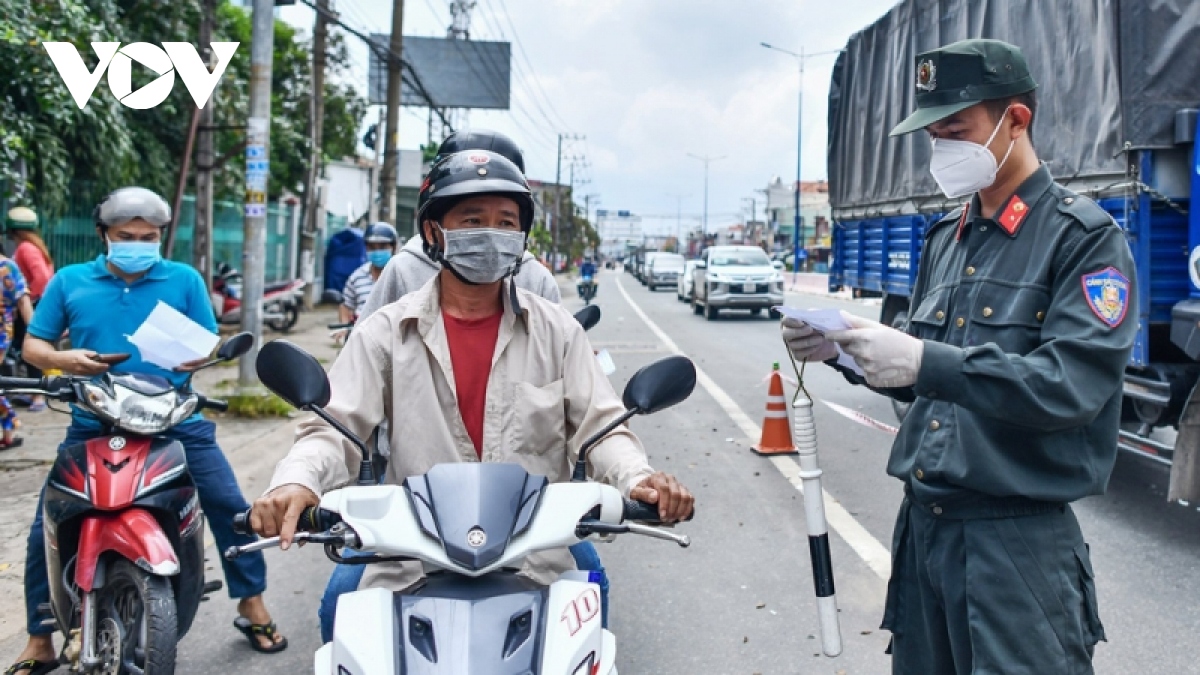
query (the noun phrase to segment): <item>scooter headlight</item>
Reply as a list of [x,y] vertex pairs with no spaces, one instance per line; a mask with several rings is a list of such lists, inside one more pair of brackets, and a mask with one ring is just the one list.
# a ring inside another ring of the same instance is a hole
[[84,398],[83,402],[87,408],[109,423],[117,423],[121,416],[121,407],[116,398],[103,388],[92,382],[85,382],[81,387]]

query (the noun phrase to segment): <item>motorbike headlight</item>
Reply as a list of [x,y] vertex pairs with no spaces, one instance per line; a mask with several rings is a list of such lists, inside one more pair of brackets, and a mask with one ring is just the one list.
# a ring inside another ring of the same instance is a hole
[[177,423],[177,415],[181,414],[190,415],[195,408],[195,400],[185,401],[183,405],[177,405],[178,397],[174,392],[153,396],[148,396],[128,391],[120,400],[120,416],[116,425],[131,432],[142,435],[150,435],[160,433]]
[[92,382],[82,383],[82,391],[84,398],[82,402],[87,408],[109,423],[115,423],[121,418],[121,407],[118,401],[103,388]]

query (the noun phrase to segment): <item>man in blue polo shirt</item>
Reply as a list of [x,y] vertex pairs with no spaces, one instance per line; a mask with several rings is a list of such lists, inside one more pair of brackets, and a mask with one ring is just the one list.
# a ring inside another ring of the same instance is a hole
[[[123,372],[154,374],[181,385],[203,361],[185,364],[173,372],[143,361],[126,337],[133,334],[161,300],[216,334],[217,327],[203,278],[189,266],[160,259],[160,241],[171,218],[171,207],[158,195],[141,187],[128,187],[112,192],[97,207],[93,218],[108,252],[92,262],[69,266],[61,270],[49,284],[28,329],[23,357],[43,369],[56,368],[73,375],[99,375],[110,367],[94,359],[99,354],[133,352],[133,356],[118,367]],[[220,550],[252,541],[252,537],[236,535],[232,529],[233,516],[248,508],[232,470],[215,439],[215,425],[198,414],[166,433],[182,443],[203,509]],[[50,601],[44,549],[41,499],[28,538],[25,584],[29,642],[9,674],[30,675],[53,671],[56,661],[51,640],[53,629],[41,624],[46,617],[38,608]],[[287,646],[287,640],[277,633],[262,598],[266,585],[266,567],[262,554],[252,554],[231,562],[222,559],[229,594],[240,599],[235,627],[245,634],[251,647],[261,652],[278,652]],[[87,412],[76,409],[62,447],[81,443],[104,432],[101,423]],[[56,351],[52,343],[69,329],[73,350]]]

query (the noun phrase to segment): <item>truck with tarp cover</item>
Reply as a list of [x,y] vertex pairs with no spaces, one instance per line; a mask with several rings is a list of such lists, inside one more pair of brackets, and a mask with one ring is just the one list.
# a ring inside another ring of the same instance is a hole
[[1172,467],[1168,499],[1200,500],[1200,261],[1200,159],[1196,154],[1200,103],[1200,1],[1180,0],[903,0],[878,20],[851,37],[835,64],[829,93],[828,172],[834,226],[830,288],[882,296],[881,322],[896,326],[905,323],[926,229],[965,201],[946,199],[929,173],[930,139],[920,132],[890,139],[888,132],[915,107],[915,55],[965,38],[995,38],[1020,46],[1038,84],[1038,107],[1032,130],[1033,144],[1057,181],[1096,200],[1124,230],[1135,259],[1139,333],[1126,372],[1120,448]]

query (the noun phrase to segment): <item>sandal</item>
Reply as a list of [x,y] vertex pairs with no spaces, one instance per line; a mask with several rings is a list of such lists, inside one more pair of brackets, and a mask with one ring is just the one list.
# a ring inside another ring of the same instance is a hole
[[[260,653],[276,653],[284,650],[289,645],[286,636],[276,643],[277,627],[274,622],[267,624],[255,624],[245,617],[239,616],[234,622],[234,627],[245,635],[249,641],[251,648]],[[264,647],[259,640],[260,636],[265,637],[273,643],[270,647]]]
[[9,441],[0,440],[0,450],[5,450],[20,447],[23,445],[23,437],[15,437]]
[[59,660],[44,662],[33,659],[29,659],[12,664],[4,673],[4,675],[14,675],[21,670],[28,671],[28,675],[44,675],[52,672],[57,669],[60,664]]

